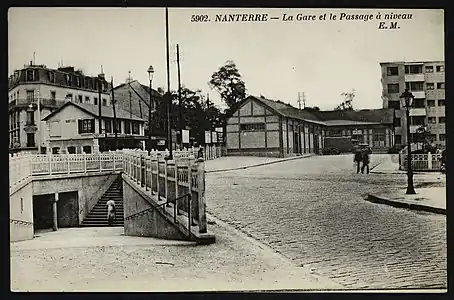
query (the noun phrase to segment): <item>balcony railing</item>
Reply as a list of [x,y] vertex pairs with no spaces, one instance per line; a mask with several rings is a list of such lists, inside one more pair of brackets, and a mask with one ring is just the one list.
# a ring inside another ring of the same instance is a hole
[[[40,99],[40,105],[46,107],[50,107],[57,108],[61,106],[65,103],[69,101],[70,100],[61,99],[41,98]],[[9,102],[9,108],[12,108],[17,106],[20,107],[25,107],[31,104],[32,103],[37,103],[37,98],[20,98],[16,100],[14,100]]]
[[424,74],[422,73],[418,73],[414,74],[405,74],[405,81],[408,82],[413,82],[424,81]]

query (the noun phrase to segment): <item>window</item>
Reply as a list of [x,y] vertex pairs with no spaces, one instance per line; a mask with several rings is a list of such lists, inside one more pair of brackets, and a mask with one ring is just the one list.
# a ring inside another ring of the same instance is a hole
[[413,116],[415,117],[411,117],[411,125],[417,125],[421,126],[425,125],[425,117],[423,116]]
[[388,84],[387,89],[388,87],[388,93],[399,93],[399,84]]
[[34,90],[27,90],[27,102],[34,102]]
[[73,95],[70,93],[69,92],[66,96],[66,100],[68,100],[72,102],[73,100]]
[[388,103],[388,107],[394,109],[400,109],[400,101],[389,101]]
[[84,103],[82,102],[83,96],[82,95],[78,95],[78,103]]
[[52,154],[59,154],[60,152],[60,148],[58,147],[53,147],[52,150]]
[[445,99],[441,99],[439,100],[438,101],[438,106],[445,106]]
[[55,83],[55,73],[51,71],[49,71],[49,80],[51,83]]
[[26,125],[30,126],[31,125],[35,125],[34,115],[34,111],[27,111],[27,120]]
[[137,122],[132,122],[132,134],[139,134],[139,123]]
[[387,76],[397,76],[398,74],[398,67],[388,67],[387,70]]
[[112,133],[112,121],[110,120],[106,120],[104,121],[105,123],[105,132],[108,133]]
[[436,124],[436,117],[428,117],[428,124]]
[[102,100],[102,104],[103,106],[107,106],[107,101],[104,97]]
[[67,147],[67,153],[70,154],[75,154],[76,152],[76,148],[74,146],[71,146]]
[[427,90],[433,90],[434,88],[434,83],[426,83],[426,86]]
[[401,118],[395,118],[394,121],[394,127],[400,127],[401,125]]
[[415,108],[424,108],[425,106],[425,99],[414,99],[412,107],[413,106]]
[[422,73],[422,65],[409,65],[405,66],[405,74],[418,74]]
[[117,133],[121,133],[121,120],[116,120],[116,131]]
[[56,99],[56,92],[54,91],[49,92],[51,93],[51,99],[54,100]]
[[433,73],[434,71],[434,67],[432,66],[425,66],[425,72],[428,73]]
[[90,103],[90,98],[91,97],[87,96],[85,98],[85,103],[88,104]]
[[409,89],[411,91],[423,91],[424,89],[424,82],[420,81],[422,82],[406,82],[406,89]]
[[436,71],[439,72],[444,72],[444,66],[436,66]]
[[98,98],[96,97],[94,97],[94,105],[98,105]]
[[427,106],[430,107],[434,107],[435,105],[435,100],[427,100]]
[[35,147],[35,133],[27,133],[27,147]]
[[428,137],[429,141],[433,142],[436,141],[436,134],[429,134]]
[[57,137],[61,136],[62,126],[61,127],[60,121],[52,121],[50,124],[50,136],[53,137]]
[[130,121],[126,120],[125,121],[125,134],[131,134],[131,125]]
[[79,88],[81,86],[81,82],[80,77],[76,77],[76,83]]
[[264,131],[265,129],[265,123],[250,123],[248,124],[240,124],[240,130],[243,131]]
[[83,152],[88,154],[91,153],[91,146],[83,146]]
[[95,125],[94,119],[85,119],[81,120],[78,120],[78,130],[79,134],[88,133],[94,133]]
[[439,140],[441,141],[445,141],[445,134],[439,134]]
[[34,74],[33,70],[27,70],[26,75],[27,81],[34,81]]
[[444,82],[441,82],[437,83],[437,89],[445,89],[445,83]]
[[72,85],[72,78],[68,73],[65,77],[66,81],[66,84],[70,86]]
[[438,123],[442,124],[446,123],[445,122],[446,117],[439,117],[438,119]]

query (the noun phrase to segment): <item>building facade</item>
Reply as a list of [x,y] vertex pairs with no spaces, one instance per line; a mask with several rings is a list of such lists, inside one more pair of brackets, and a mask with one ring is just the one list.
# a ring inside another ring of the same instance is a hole
[[359,143],[368,143],[373,152],[385,152],[394,145],[394,109],[387,109],[352,111],[315,111],[306,109],[301,110],[280,101],[269,100],[263,97],[249,96],[242,102],[227,121],[226,132],[226,147],[227,155],[243,155],[281,157],[295,156],[307,153],[320,154],[325,146],[325,137],[343,137]]
[[407,122],[404,109],[401,104],[400,97],[407,87],[414,96],[413,104],[410,110],[410,132],[415,133],[416,129],[424,125],[430,133],[432,142],[440,145],[445,146],[446,135],[445,98],[445,82],[444,61],[433,61],[431,62],[413,62],[409,63],[401,62],[393,62],[381,63],[381,73],[383,108],[395,108],[395,141],[396,145],[405,145],[407,141],[407,135],[406,130]]
[[[44,154],[47,150],[45,144],[45,131],[41,130],[45,128],[45,124],[41,120],[60,107],[67,102],[90,104],[97,105],[99,100],[102,106],[107,107],[111,107],[111,97],[109,91],[109,85],[102,74],[96,77],[88,76],[84,75],[82,71],[73,69],[75,67],[63,67],[56,69],[47,68],[45,65],[35,65],[31,63],[29,65],[25,65],[23,69],[17,70],[9,78],[9,104],[8,108],[9,114],[9,148],[11,152],[25,151],[30,152],[35,152],[40,151]],[[100,98],[98,87],[102,88]]]
[[114,125],[116,119],[118,148],[139,148],[144,149],[144,120],[125,111],[121,109],[116,109],[116,117],[114,120],[113,109],[109,107],[102,107],[101,116],[101,131],[99,131],[99,120],[98,105],[91,104],[67,102],[58,109],[47,116],[42,120],[46,122],[46,148],[50,150],[53,154],[66,154],[95,153],[101,150],[108,150],[117,148],[115,144]]

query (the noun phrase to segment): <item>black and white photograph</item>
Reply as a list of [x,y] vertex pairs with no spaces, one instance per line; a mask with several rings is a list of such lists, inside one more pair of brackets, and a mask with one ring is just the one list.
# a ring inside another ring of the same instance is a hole
[[447,261],[446,155],[447,141],[445,102],[445,20],[444,9],[371,8],[157,7],[11,7],[8,12],[8,121],[10,261],[10,291],[15,292],[408,292],[446,293],[448,284]]

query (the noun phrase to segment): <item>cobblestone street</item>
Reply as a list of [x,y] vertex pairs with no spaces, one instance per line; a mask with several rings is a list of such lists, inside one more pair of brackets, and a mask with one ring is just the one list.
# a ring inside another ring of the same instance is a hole
[[[318,156],[243,170],[207,174],[207,202],[209,212],[260,240],[294,261],[295,265],[302,265],[314,268],[316,273],[330,278],[349,288],[447,288],[447,278],[446,216],[410,211],[367,202],[362,198],[366,193],[388,191],[406,187],[406,176],[402,174],[355,174],[351,155],[334,156]],[[415,175],[416,188],[424,179],[424,175]],[[374,154],[371,159],[374,166]]]

